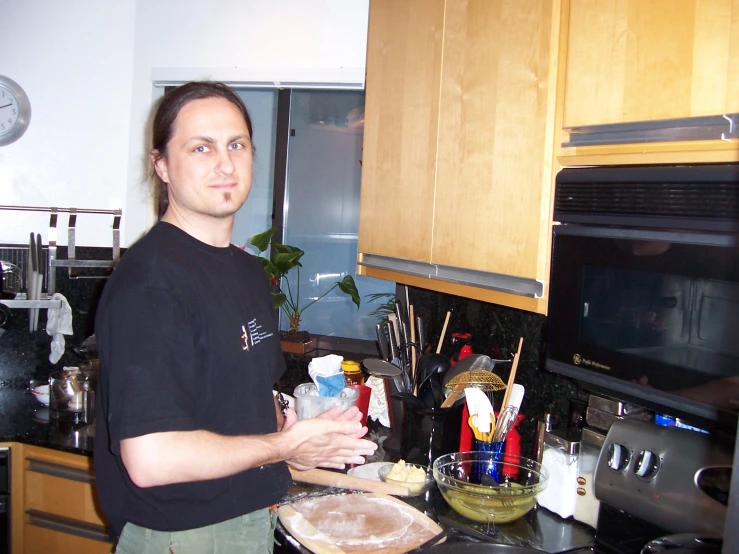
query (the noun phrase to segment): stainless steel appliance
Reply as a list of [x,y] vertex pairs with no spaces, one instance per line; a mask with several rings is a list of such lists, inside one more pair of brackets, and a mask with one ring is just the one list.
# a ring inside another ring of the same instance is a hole
[[733,442],[739,414],[739,164],[700,164],[571,168],[559,173],[555,188],[552,262],[549,297],[546,368],[578,380],[586,388],[663,414],[712,432],[707,434],[631,421],[629,413],[615,417],[596,463],[593,487],[599,503],[594,552],[613,554],[639,554],[646,544],[662,537],[688,533],[731,538],[733,526],[722,527],[728,511],[735,510],[736,499],[729,500]]
[[[674,427],[666,427],[626,418],[615,421],[608,431],[596,463],[593,488],[600,505],[597,517],[594,545],[574,552],[602,554],[638,554],[658,552],[658,548],[673,546],[676,554],[683,552],[720,552],[725,526],[730,524],[727,514],[733,459],[731,441],[726,442],[706,434]],[[687,550],[678,550],[683,545]]]
[[739,399],[739,164],[706,164],[679,166],[630,166],[564,169],[556,180],[546,366],[549,370],[578,379],[589,388],[694,422],[700,427],[736,429]]

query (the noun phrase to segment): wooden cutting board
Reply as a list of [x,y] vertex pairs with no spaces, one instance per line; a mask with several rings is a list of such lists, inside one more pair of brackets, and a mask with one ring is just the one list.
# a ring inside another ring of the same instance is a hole
[[316,554],[358,554],[362,553],[385,554],[402,554],[425,542],[441,532],[442,528],[421,512],[404,502],[387,495],[376,493],[358,493],[324,496],[302,500],[279,508],[278,513],[280,521],[291,535],[304,546]]

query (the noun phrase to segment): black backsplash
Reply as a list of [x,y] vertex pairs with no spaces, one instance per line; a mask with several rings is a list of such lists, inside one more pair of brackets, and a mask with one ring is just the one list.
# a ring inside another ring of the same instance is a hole
[[[527,418],[518,425],[522,438],[522,454],[531,455],[536,422],[547,410],[553,413],[555,422],[566,425],[570,399],[586,399],[588,395],[580,391],[575,381],[550,373],[544,369],[546,318],[540,315],[488,303],[411,287],[407,292],[415,313],[426,321],[429,346],[436,348],[448,310],[451,314],[441,352],[450,357],[454,350],[451,339],[452,333],[471,333],[472,352],[485,354],[495,359],[511,358],[517,349],[519,338],[524,338],[521,360],[518,367],[516,381],[527,388],[521,411]],[[28,332],[28,311],[24,309],[10,309],[10,318],[0,330],[0,387],[25,388],[30,379],[46,380],[50,373],[66,365],[79,365],[81,359],[72,351],[94,332],[94,314],[105,279],[70,279],[66,269],[56,269],[57,291],[67,297],[73,312],[74,336],[66,336],[66,352],[57,364],[51,364],[48,360],[51,338],[46,332],[46,309],[40,312],[38,330],[34,333]],[[284,391],[290,393],[297,384],[308,381],[307,365],[311,357],[286,355],[288,370],[281,381]],[[81,259],[110,259],[112,250],[104,248],[78,248],[77,257]],[[496,366],[496,372],[506,382],[512,365],[507,363]],[[502,392],[494,396],[497,408],[502,399]],[[59,248],[60,260],[66,257],[65,248]],[[100,270],[81,270],[90,273],[101,274]]]
[[[451,339],[453,333],[471,333],[472,352],[487,355],[494,359],[511,359],[517,350],[520,338],[524,339],[521,357],[517,370],[515,382],[525,386],[526,392],[520,412],[527,417],[519,424],[518,429],[522,437],[522,454],[529,457],[532,453],[537,419],[542,418],[547,411],[551,412],[556,426],[567,426],[570,399],[587,400],[587,394],[580,391],[576,381],[548,372],[544,367],[546,331],[546,316],[475,300],[409,287],[408,297],[416,316],[420,316],[427,322],[429,342],[435,350],[448,310],[451,314],[442,347],[442,353],[451,356],[454,350]],[[512,366],[511,362],[497,365],[494,371],[506,383]],[[503,395],[502,391],[494,394],[495,408],[499,409]]]
[[[541,419],[546,412],[552,413],[555,427],[567,427],[570,399],[586,401],[588,394],[580,390],[576,381],[548,372],[544,367],[546,327],[546,316],[493,304],[417,288],[409,287],[408,296],[415,315],[423,318],[426,323],[428,348],[436,349],[447,312],[452,312],[441,350],[442,354],[451,357],[454,351],[451,338],[453,333],[470,333],[472,352],[487,355],[494,359],[511,359],[517,350],[520,337],[524,339],[521,358],[515,380],[527,389],[520,412],[527,417],[517,426],[522,438],[522,454],[527,457],[532,455],[537,418]],[[281,381],[284,392],[290,393],[299,383],[310,382],[307,369],[311,356],[321,356],[330,353],[325,351],[317,351],[308,356],[286,355],[287,370]],[[512,363],[496,365],[495,372],[507,383]],[[503,392],[493,394],[497,410],[502,400]],[[350,359],[362,360],[362,355],[345,354]],[[405,296],[404,287],[399,287],[401,297]]]
[[[32,333],[28,330],[29,322],[27,309],[9,309],[9,319],[0,330],[0,387],[26,388],[30,379],[46,381],[49,374],[66,366],[78,366],[82,360],[72,349],[80,346],[84,339],[94,333],[94,316],[99,297],[105,282],[104,278],[87,278],[93,275],[104,275],[106,271],[98,269],[80,269],[79,274],[86,278],[69,278],[67,269],[57,268],[55,272],[56,284],[56,292],[63,294],[69,303],[73,314],[73,336],[65,336],[65,353],[55,365],[49,361],[50,348],[52,337],[46,333],[47,310],[40,310],[37,331]],[[88,259],[111,260],[111,248],[76,247],[76,259]],[[59,247],[57,254],[59,259],[66,259],[66,247]]]

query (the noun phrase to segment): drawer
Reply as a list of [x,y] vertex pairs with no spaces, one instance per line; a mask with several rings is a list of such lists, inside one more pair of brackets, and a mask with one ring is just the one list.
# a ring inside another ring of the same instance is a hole
[[[32,553],[41,553],[45,552],[59,554],[109,554],[115,548],[111,542],[90,538],[95,533],[85,533],[84,529],[79,532],[72,526],[65,529],[65,523],[51,520],[37,520],[32,518],[36,523],[26,523],[25,528],[25,552]],[[61,526],[58,528],[50,528],[56,524]]]
[[68,518],[102,526],[108,525],[98,507],[94,487],[94,478],[88,469],[74,468],[52,462],[26,457],[25,491],[25,511],[36,511]]

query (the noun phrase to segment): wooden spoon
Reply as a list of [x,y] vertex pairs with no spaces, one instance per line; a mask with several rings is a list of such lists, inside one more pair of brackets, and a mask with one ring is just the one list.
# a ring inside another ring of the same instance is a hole
[[507,386],[500,409],[501,413],[506,407],[510,397],[512,386],[514,383],[517,370],[521,354],[523,341],[523,337],[521,337],[519,343],[518,348],[507,383]]

